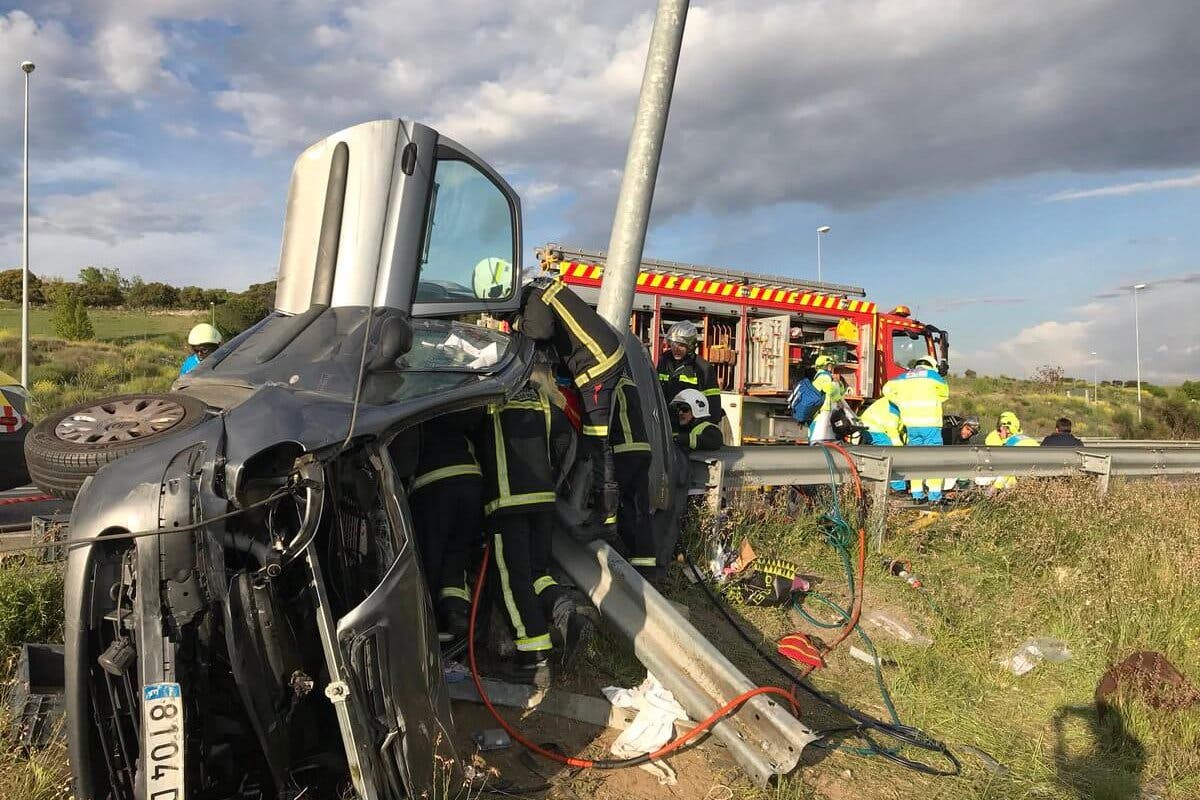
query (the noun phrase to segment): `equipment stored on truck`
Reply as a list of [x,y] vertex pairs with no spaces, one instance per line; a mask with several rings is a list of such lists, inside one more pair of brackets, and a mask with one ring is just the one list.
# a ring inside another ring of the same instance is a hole
[[[855,408],[879,397],[884,383],[904,372],[918,357],[935,356],[941,374],[949,368],[949,339],[947,331],[913,319],[907,306],[898,306],[888,313],[880,312],[862,288],[701,265],[643,259],[637,280],[630,327],[655,357],[665,348],[665,333],[675,322],[690,321],[699,328],[698,354],[714,367],[725,417],[726,443],[735,445],[804,439],[806,433],[789,408],[789,393],[819,354],[834,358],[834,373],[847,384],[846,400]],[[536,252],[543,268],[557,274],[590,304],[596,304],[605,262],[604,254],[550,243]]]

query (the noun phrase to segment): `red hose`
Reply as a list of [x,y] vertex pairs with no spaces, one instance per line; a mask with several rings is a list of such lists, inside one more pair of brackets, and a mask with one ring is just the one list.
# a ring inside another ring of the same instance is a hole
[[526,738],[500,715],[485,692],[476,663],[475,642],[476,618],[490,556],[491,548],[489,544],[485,549],[474,591],[468,631],[468,660],[473,681],[481,700],[492,716],[511,738],[530,751],[550,760],[569,766],[584,769],[611,769],[635,766],[667,755],[708,730],[723,718],[755,696],[771,694],[786,698],[792,707],[797,708],[794,693],[777,687],[759,687],[742,693],[721,707],[690,731],[653,752],[625,759],[603,760],[582,759],[571,757],[544,749]]

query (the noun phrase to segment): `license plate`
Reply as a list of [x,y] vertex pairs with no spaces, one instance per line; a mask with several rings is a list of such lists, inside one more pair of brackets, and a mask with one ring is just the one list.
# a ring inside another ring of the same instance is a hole
[[179,683],[157,683],[146,685],[143,690],[142,736],[144,773],[146,777],[146,800],[185,800],[184,776],[184,726],[181,690]]

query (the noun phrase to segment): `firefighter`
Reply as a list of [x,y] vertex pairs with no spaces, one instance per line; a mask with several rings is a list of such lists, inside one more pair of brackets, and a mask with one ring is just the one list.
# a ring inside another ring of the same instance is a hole
[[943,445],[958,445],[968,443],[981,429],[979,418],[973,415],[964,417],[957,415],[946,415],[943,420],[942,435]]
[[483,473],[483,526],[492,547],[492,580],[518,651],[511,667],[512,677],[526,683],[544,684],[549,678],[549,657],[552,647],[548,624],[548,609],[554,598],[548,590],[558,584],[549,574],[552,522],[555,497],[549,440],[552,418],[551,403],[544,391],[529,383],[505,403],[489,411],[478,437],[479,462]]
[[[899,406],[902,421],[906,427],[909,446],[942,446],[943,403],[949,398],[948,385],[937,369],[936,359],[930,355],[919,358],[911,369],[885,384],[882,395]],[[942,480],[930,479],[926,481],[915,480],[910,483],[910,492],[914,501],[923,502],[927,498],[932,502],[940,502],[942,495]]]
[[442,416],[421,426],[416,470],[409,496],[418,545],[428,584],[434,594],[440,637],[444,642],[466,636],[471,601],[466,582],[466,573],[472,549],[477,546],[482,526],[482,474],[471,438],[481,422],[481,414],[475,410]]
[[668,348],[660,354],[657,370],[659,379],[665,398],[675,398],[683,389],[691,388],[700,391],[706,398],[709,404],[709,413],[712,421],[718,422],[722,419],[721,393],[717,384],[715,368],[698,355],[697,348],[699,333],[697,326],[688,320],[671,324],[666,335]]
[[688,451],[707,450],[719,450],[723,445],[723,436],[719,427],[710,421],[707,398],[696,389],[685,389],[675,396],[670,404],[676,415],[675,442]]
[[628,377],[622,376],[618,382],[615,395],[616,405],[610,438],[614,454],[616,475],[620,496],[617,531],[629,554],[629,562],[647,577],[656,577],[658,565],[655,546],[650,523],[649,474],[651,459],[651,449],[646,432],[637,387]]
[[[997,423],[996,429],[990,432],[985,440],[985,445],[1010,447],[1021,446],[1039,446],[1038,440],[1022,433],[1020,420],[1014,412],[1007,411],[1000,414]],[[977,479],[977,484],[981,481],[988,481],[980,485],[986,485],[990,483],[992,492],[1015,486],[1017,481],[1016,476],[1000,476],[993,480],[985,479]]]
[[819,355],[814,362],[816,371],[812,381],[813,387],[824,395],[824,400],[809,428],[809,444],[815,444],[822,441],[832,441],[836,439],[832,426],[832,412],[841,405],[845,394],[845,386],[838,377],[833,374],[832,369],[836,361],[829,355]]
[[620,334],[559,279],[541,278],[527,285],[521,315],[515,326],[533,340],[551,342],[560,361],[570,373],[580,393],[583,409],[583,432],[595,453],[593,507],[599,521],[606,525],[615,525],[619,498],[612,450],[609,441],[614,389],[625,369],[626,359]]
[[188,344],[193,352],[183,361],[178,376],[186,375],[198,366],[200,362],[212,354],[223,341],[223,337],[220,331],[214,326],[207,323],[201,323],[194,326],[190,331],[188,337]]

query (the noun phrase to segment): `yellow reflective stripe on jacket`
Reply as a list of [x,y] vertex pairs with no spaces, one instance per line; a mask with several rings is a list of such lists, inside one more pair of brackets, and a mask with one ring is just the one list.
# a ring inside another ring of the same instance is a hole
[[484,510],[486,514],[490,514],[501,508],[509,508],[535,504],[552,503],[556,501],[556,495],[552,492],[547,491],[515,495],[508,495],[486,504]]
[[538,578],[533,582],[533,588],[536,595],[539,595],[548,588],[558,585],[556,580],[552,576],[546,575]]
[[503,537],[496,533],[493,537],[497,566],[500,577],[502,596],[517,638],[524,638],[526,633],[523,621],[511,589],[511,584],[504,552]]
[[629,562],[632,566],[639,567],[652,567],[657,566],[657,558],[653,556],[646,557],[630,557]]
[[670,381],[671,377],[669,374],[659,372],[658,375],[659,381],[666,382]]
[[595,378],[603,375],[617,365],[624,357],[625,351],[622,343],[613,354],[579,376],[575,380],[576,385],[580,387],[584,386]]
[[593,338],[589,336],[575,318],[556,297],[566,285],[560,281],[556,281],[542,293],[543,301],[552,306],[558,311],[558,316],[590,353],[597,362],[595,366],[575,378],[576,385],[583,386],[595,377],[603,374],[617,364],[624,354],[624,348],[621,344],[612,355],[606,356],[603,350]]
[[717,427],[710,422],[703,421],[689,431],[689,445],[692,450],[696,450],[698,443],[698,438],[701,432],[710,427]]
[[676,380],[682,383],[686,383],[694,385],[698,385],[699,381],[698,376],[692,375],[691,376],[682,374],[675,376]]
[[709,389],[705,389],[702,393],[706,396],[717,396],[721,394],[721,388],[714,388]]
[[602,437],[607,437],[609,434],[609,426],[583,425],[582,424],[581,428],[583,435]]
[[467,475],[482,476],[482,472],[479,466],[475,464],[465,464],[445,467],[422,474],[415,479],[412,488],[412,492],[438,481],[453,477]]
[[632,437],[632,428],[628,412],[628,406],[623,389],[627,387],[637,390],[636,385],[628,378],[623,376],[618,381],[615,391],[618,415],[621,425],[623,440],[618,443],[612,443],[613,453],[619,453],[651,450],[649,443],[636,441]]

